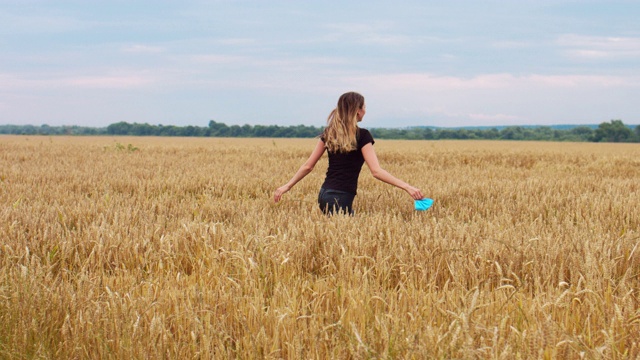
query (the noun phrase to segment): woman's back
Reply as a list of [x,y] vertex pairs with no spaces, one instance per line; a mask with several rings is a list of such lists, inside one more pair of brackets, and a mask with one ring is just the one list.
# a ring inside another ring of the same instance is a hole
[[[355,195],[357,192],[357,184],[361,168],[365,161],[361,150],[368,143],[374,144],[375,142],[372,136],[368,130],[360,128],[357,134],[357,145],[355,150],[348,152],[336,152],[328,151],[329,165],[326,174],[325,180],[322,186],[323,188],[344,191],[351,193]],[[322,142],[325,139],[321,138]]]

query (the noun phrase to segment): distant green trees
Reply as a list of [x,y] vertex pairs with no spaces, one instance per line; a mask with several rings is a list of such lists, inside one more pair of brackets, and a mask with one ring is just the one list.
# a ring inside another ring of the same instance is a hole
[[208,127],[209,131],[209,136],[230,137],[263,137],[308,138],[317,136],[322,132],[323,128],[303,125],[289,126],[285,127],[276,125],[254,125],[256,126],[245,125],[241,127],[237,125],[228,126],[223,123],[218,123],[212,120],[211,120]]
[[[598,127],[592,126],[559,127],[547,126],[514,126],[487,128],[434,128],[430,127],[396,128],[369,128],[375,138],[384,139],[433,140],[452,139],[515,140],[592,142],[640,142],[640,124],[633,129],[619,120],[612,120],[608,122],[603,122]],[[155,136],[212,137],[264,137],[287,138],[310,138],[318,136],[323,131],[323,127],[318,127],[301,125],[291,126],[267,125],[229,125],[211,120],[206,127],[190,126],[157,125],[122,122],[113,123],[105,128],[96,128],[76,126],[64,126],[0,125],[0,134],[39,135],[110,135]]]
[[[632,142],[640,140],[633,131],[620,120],[613,120],[609,123],[601,123],[599,127],[597,128],[593,137],[593,141],[600,142]],[[639,131],[640,125],[638,125],[635,132],[638,133]]]
[[104,128],[97,128],[77,126],[50,126],[45,124],[40,126],[28,125],[0,125],[0,134],[29,135],[104,135]]

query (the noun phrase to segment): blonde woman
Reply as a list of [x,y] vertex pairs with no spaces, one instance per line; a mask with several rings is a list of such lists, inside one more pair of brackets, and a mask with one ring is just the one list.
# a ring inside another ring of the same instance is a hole
[[425,198],[420,190],[395,177],[383,169],[379,164],[373,145],[375,141],[369,131],[357,126],[367,112],[364,97],[357,92],[348,92],[339,97],[337,106],[329,115],[326,127],[309,158],[286,184],[275,190],[274,197],[275,202],[281,201],[282,196],[313,170],[317,162],[326,150],[328,154],[329,164],[325,179],[318,196],[318,203],[323,212],[332,215],[335,211],[353,214],[352,204],[357,192],[358,179],[363,163],[366,163],[375,178],[404,190],[416,201]]

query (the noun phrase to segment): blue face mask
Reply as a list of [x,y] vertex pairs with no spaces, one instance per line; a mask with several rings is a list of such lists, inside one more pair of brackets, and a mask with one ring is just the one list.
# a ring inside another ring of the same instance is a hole
[[430,208],[433,204],[434,200],[428,198],[424,198],[420,200],[415,200],[415,210],[422,211],[424,211]]

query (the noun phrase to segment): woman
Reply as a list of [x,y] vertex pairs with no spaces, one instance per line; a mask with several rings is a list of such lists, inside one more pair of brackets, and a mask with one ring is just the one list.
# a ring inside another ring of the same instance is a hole
[[405,190],[413,199],[418,200],[425,198],[420,190],[391,175],[380,166],[373,147],[374,139],[368,130],[358,127],[357,123],[361,121],[366,113],[365,101],[363,96],[355,92],[349,92],[344,94],[339,98],[337,106],[329,115],[326,126],[315,148],[308,159],[288,182],[276,190],[274,196],[274,202],[280,201],[284,193],[288,192],[291,188],[312,171],[317,162],[327,149],[329,162],[325,180],[320,190],[318,198],[319,205],[323,212],[331,215],[335,211],[353,214],[352,204],[357,192],[357,182],[362,165],[365,161],[373,176],[377,179]]

